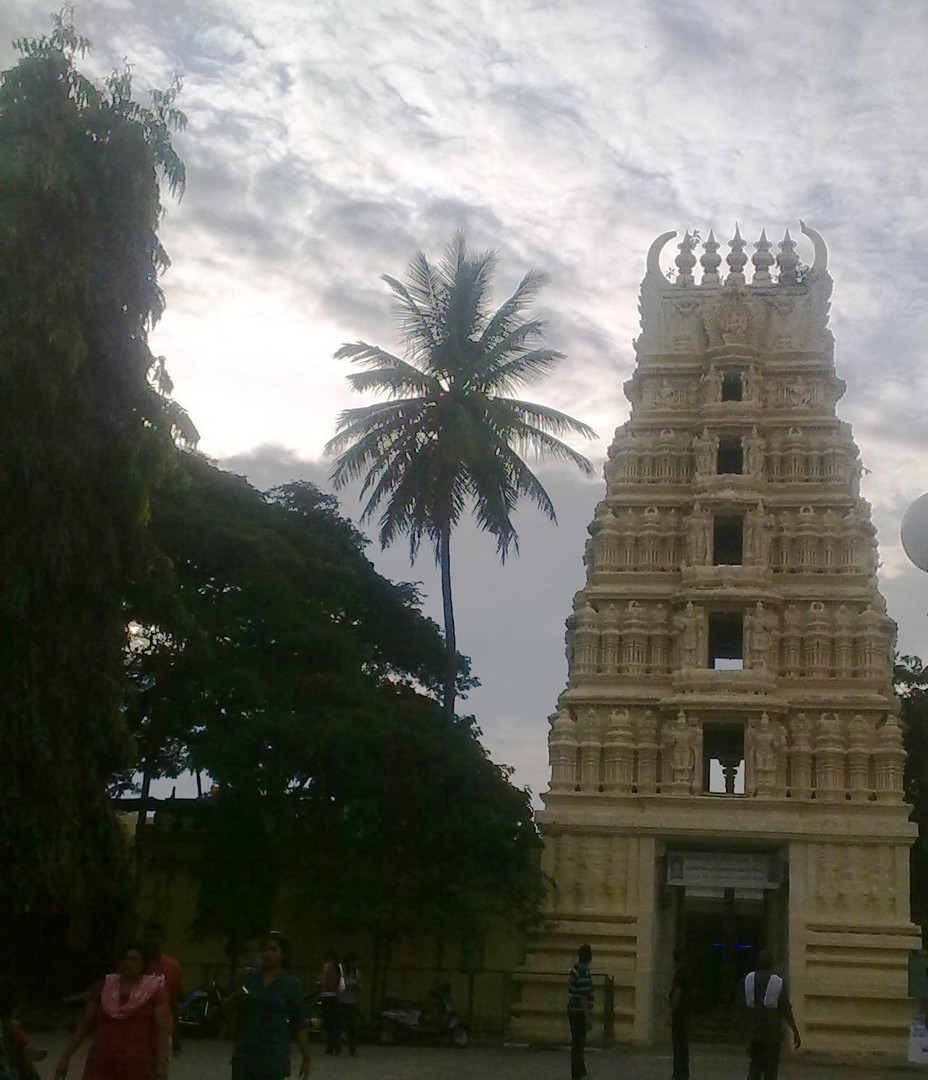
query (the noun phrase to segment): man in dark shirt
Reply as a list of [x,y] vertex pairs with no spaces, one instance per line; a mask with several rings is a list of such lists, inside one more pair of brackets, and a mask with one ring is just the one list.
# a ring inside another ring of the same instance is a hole
[[688,1022],[691,1002],[691,984],[686,962],[686,954],[684,949],[675,949],[673,955],[675,967],[670,994],[670,1017],[673,1053],[673,1080],[689,1080]]
[[748,1045],[750,1064],[747,1080],[777,1080],[783,1022],[787,1023],[793,1034],[794,1047],[798,1049],[801,1044],[799,1032],[794,1019],[784,979],[773,971],[772,955],[767,951],[762,949],[757,956],[758,968],[746,975],[743,986],[748,1028]]
[[570,970],[567,1009],[571,1035],[571,1080],[582,1080],[587,1075],[585,1067],[584,1052],[587,1032],[591,1024],[593,1004],[593,985],[589,966],[592,959],[592,949],[587,943],[578,949],[578,961]]

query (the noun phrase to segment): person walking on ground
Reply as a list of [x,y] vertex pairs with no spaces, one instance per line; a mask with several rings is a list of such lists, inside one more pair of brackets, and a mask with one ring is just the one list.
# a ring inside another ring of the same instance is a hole
[[673,1080],[689,1080],[689,1054],[688,1025],[692,990],[685,949],[675,949],[673,955],[675,966],[669,1001],[673,1056]]
[[743,986],[748,1028],[748,1048],[750,1063],[747,1080],[777,1080],[783,1022],[787,1024],[792,1032],[794,1048],[798,1049],[801,1045],[800,1035],[795,1022],[784,978],[773,971],[772,955],[766,950],[760,950],[757,957],[757,968],[745,977]]
[[322,1020],[326,1036],[326,1054],[331,1056],[341,1054],[341,1033],[339,1007],[339,994],[345,990],[344,973],[337,952],[331,948],[326,955],[320,978],[320,994],[322,1013]]
[[338,992],[339,1028],[347,1043],[350,1056],[356,1056],[357,1052],[356,1038],[357,1034],[357,994],[360,988],[361,977],[357,962],[357,953],[351,952],[346,955],[343,967],[343,980],[344,988]]
[[183,994],[183,976],[180,962],[162,951],[164,932],[162,924],[155,920],[149,920],[143,930],[142,941],[145,974],[158,975],[163,976],[170,1014],[170,1032],[171,1048],[175,1057],[181,1053],[181,1046],[177,1022],[178,1006]]
[[584,1055],[586,1036],[592,1025],[593,993],[593,984],[589,965],[592,959],[592,950],[589,944],[583,944],[578,951],[578,961],[571,969],[569,977],[567,1012],[571,1036],[571,1080],[580,1080],[587,1076]]
[[268,934],[262,942],[262,962],[260,967],[249,970],[241,987],[242,1005],[241,1026],[231,1062],[232,1080],[283,1080],[290,1075],[291,1039],[297,1042],[302,1058],[299,1076],[306,1078],[310,1072],[310,1054],[302,983],[292,972],[292,948],[287,937],[276,931]]
[[163,977],[143,974],[143,951],[141,945],[132,944],[122,949],[116,973],[109,974],[91,990],[84,1014],[55,1068],[55,1080],[64,1080],[71,1057],[87,1037],[93,1035],[83,1073],[83,1080],[165,1080],[167,1075],[170,1017]]

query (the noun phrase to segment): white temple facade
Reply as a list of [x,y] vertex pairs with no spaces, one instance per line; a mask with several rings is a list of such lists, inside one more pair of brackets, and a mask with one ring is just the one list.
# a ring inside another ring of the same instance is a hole
[[538,821],[545,840],[544,866],[554,883],[543,932],[533,942],[523,972],[513,1031],[518,1038],[564,1038],[566,973],[583,941],[592,944],[595,970],[615,979],[615,1038],[645,1045],[664,1037],[673,949],[685,946],[696,981],[696,1030],[726,1037],[740,980],[760,947],[769,947],[787,978],[805,1047],[824,1050],[903,1050],[912,1006],[907,997],[907,956],[921,942],[909,915],[909,850],[916,833],[902,798],[904,753],[891,677],[895,629],[877,587],[878,552],[868,503],[859,495],[861,464],[849,425],[835,416],[845,385],[835,374],[833,337],[827,325],[832,286],[823,238],[801,225],[815,252],[811,267],[803,266],[789,231],[775,249],[763,232],[749,260],[737,228],[724,263],[712,232],[706,241],[686,233],[670,277],[661,270],[661,253],[673,231],[654,241],[641,288],[636,370],[625,386],[631,418],[616,431],[605,469],[606,493],[596,510],[585,552],[587,578],[566,624],[569,677],[549,730],[551,780]]

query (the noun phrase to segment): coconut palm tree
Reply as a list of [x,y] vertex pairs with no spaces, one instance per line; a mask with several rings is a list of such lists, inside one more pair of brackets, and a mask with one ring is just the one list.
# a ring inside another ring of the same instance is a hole
[[453,720],[458,666],[451,582],[451,532],[466,512],[473,512],[480,527],[494,536],[501,561],[519,544],[511,516],[520,497],[526,496],[552,521],[557,521],[551,498],[521,456],[530,450],[539,458],[573,463],[586,474],[594,472],[590,461],[558,438],[569,433],[595,439],[592,428],[559,411],[506,396],[520,385],[537,382],[550,373],[564,355],[541,344],[544,326],[538,317],[522,319],[547,277],[530,270],[509,299],[493,312],[489,294],[497,259],[495,251],[469,255],[464,234],[457,233],[436,267],[420,251],[411,261],[404,281],[383,275],[396,300],[396,312],[405,347],[405,360],[365,341],[344,345],[334,354],[365,369],[347,376],[354,391],[386,393],[386,401],[343,411],[325,452],[339,454],[331,478],[337,488],[363,476],[362,496],[369,496],[361,520],[371,519],[381,507],[379,540],[383,548],[407,534],[413,561],[424,538],[431,543],[440,569],[447,662],[443,697],[446,716]]

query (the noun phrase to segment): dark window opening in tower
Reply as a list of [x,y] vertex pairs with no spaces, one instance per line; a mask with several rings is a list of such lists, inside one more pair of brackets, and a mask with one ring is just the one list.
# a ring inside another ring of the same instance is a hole
[[744,649],[743,612],[710,612],[708,618],[709,641],[708,656],[708,667],[717,670],[741,670],[743,666]]
[[713,525],[713,565],[720,566],[738,566],[743,565],[743,544],[744,522],[743,517],[715,517]]
[[720,437],[717,459],[717,474],[743,474],[743,452],[742,441],[739,436],[724,436]]
[[744,795],[744,725],[708,722],[703,726],[703,792],[726,795]]
[[723,402],[728,401],[741,401],[743,396],[743,390],[742,377],[740,372],[724,373],[721,390],[721,399]]

